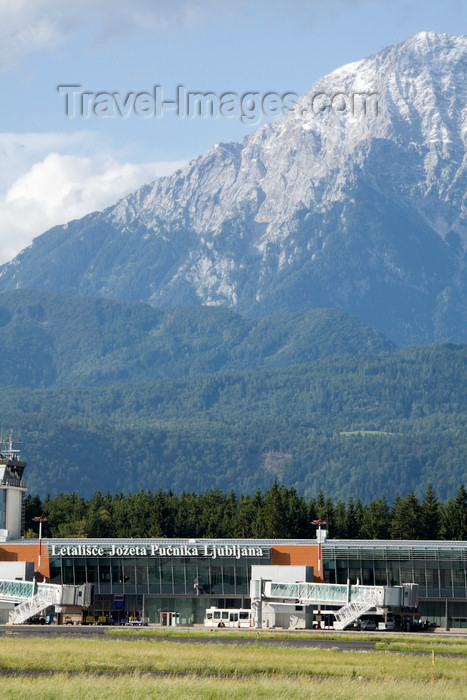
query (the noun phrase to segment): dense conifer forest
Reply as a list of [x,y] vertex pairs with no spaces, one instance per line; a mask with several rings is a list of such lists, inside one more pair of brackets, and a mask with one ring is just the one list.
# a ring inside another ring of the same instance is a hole
[[413,492],[420,500],[430,482],[441,500],[454,498],[460,483],[467,483],[466,414],[467,345],[441,344],[397,349],[385,337],[347,314],[324,309],[250,320],[223,308],[188,308],[157,310],[142,304],[117,303],[102,299],[62,297],[22,289],[0,295],[0,428],[11,429],[28,466],[26,477],[30,491],[43,496],[75,491],[87,499],[96,491],[129,494],[141,490],[203,493],[212,489],[239,494],[266,492],[274,481],[311,499],[321,489],[336,501],[360,497],[365,504],[384,495],[392,501],[398,493]]
[[388,354],[333,357],[287,368],[257,372],[227,372],[133,384],[92,387],[4,388],[0,393],[0,414],[3,426],[15,426],[22,453],[29,464],[26,478],[31,492],[40,494],[76,491],[87,499],[96,491],[128,494],[140,489],[204,492],[213,488],[247,494],[269,489],[274,480],[310,497],[321,489],[336,499],[361,498],[365,503],[384,494],[389,499],[412,490],[420,499],[430,482],[442,500],[454,497],[460,483],[467,483],[465,385],[467,346],[439,345],[404,349]]
[[308,499],[298,493],[293,487],[287,488],[274,483],[267,491],[237,497],[233,492],[227,494],[214,488],[201,494],[184,491],[179,496],[170,491],[142,491],[129,495],[96,492],[90,499],[85,499],[74,493],[41,498],[37,495],[26,497],[27,537],[38,537],[32,517],[41,514],[48,517],[43,532],[45,536],[57,538],[73,538],[77,537],[104,538],[110,537],[129,538],[163,537],[172,538],[315,538],[316,527],[311,521],[318,518],[326,521],[330,539],[388,539],[467,540],[467,492],[464,486],[460,486],[455,496],[442,504],[430,484],[421,500],[411,491],[404,496],[397,495],[391,504],[383,497],[362,504],[361,499],[333,500],[320,491],[316,496]]

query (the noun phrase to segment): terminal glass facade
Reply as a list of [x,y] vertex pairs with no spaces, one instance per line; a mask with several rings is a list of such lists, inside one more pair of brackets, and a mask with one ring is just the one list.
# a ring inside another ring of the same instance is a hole
[[467,627],[467,554],[465,543],[443,542],[432,543],[424,542],[396,543],[392,541],[365,543],[338,541],[328,541],[323,546],[323,563],[324,581],[334,583],[345,583],[349,577],[351,583],[356,583],[358,579],[361,584],[390,586],[405,583],[417,583],[419,587],[420,611],[421,615],[441,626],[446,625],[446,617],[450,618],[448,626]]
[[[207,607],[249,607],[249,584],[252,565],[284,564],[317,565],[317,540],[294,541],[262,540],[176,540],[104,540],[84,540],[48,540],[48,545],[51,582],[78,585],[87,582],[94,584],[94,604],[90,615],[105,615],[119,621],[132,615],[143,616],[150,622],[164,624],[185,624],[202,623]],[[390,586],[413,582],[419,585],[419,611],[422,617],[441,626],[467,627],[467,548],[465,542],[456,542],[328,540],[321,545],[322,569],[325,582],[343,584],[349,579],[352,584]]]
[[163,612],[178,613],[172,617],[179,624],[203,623],[205,610],[210,606],[223,607],[249,607],[249,588],[251,565],[272,563],[270,546],[254,550],[259,556],[242,556],[240,552],[234,552],[234,556],[218,556],[219,548],[215,555],[204,556],[203,549],[195,556],[112,556],[104,554],[100,556],[53,555],[53,551],[49,552],[50,582],[77,585],[87,582],[94,584],[94,604],[90,614],[108,616],[118,621],[133,615],[145,617],[149,622],[166,623]]

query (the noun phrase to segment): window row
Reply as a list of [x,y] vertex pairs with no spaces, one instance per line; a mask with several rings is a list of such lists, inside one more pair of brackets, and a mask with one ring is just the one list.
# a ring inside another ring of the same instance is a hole
[[333,583],[346,583],[348,577],[353,584],[359,580],[362,585],[381,585],[386,586],[399,585],[403,583],[416,583],[420,585],[419,597],[467,597],[467,573],[466,562],[459,561],[427,562],[364,560],[360,561],[341,559],[324,561],[324,575],[325,581]]
[[97,592],[114,593],[126,592],[160,594],[217,595],[229,594],[244,595],[249,593],[249,586],[251,565],[259,563],[263,564],[264,560],[249,559],[248,561],[227,559],[205,560],[198,560],[194,558],[165,559],[131,558],[60,558],[50,560],[51,582],[67,584],[95,583]]

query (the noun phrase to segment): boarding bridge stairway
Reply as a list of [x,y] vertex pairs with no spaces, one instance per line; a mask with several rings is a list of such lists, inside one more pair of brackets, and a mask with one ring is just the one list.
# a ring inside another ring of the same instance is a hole
[[300,605],[320,605],[341,606],[335,613],[336,621],[334,625],[335,629],[343,630],[370,610],[390,608],[395,611],[403,607],[416,608],[418,601],[418,584],[403,584],[399,586],[371,586],[343,584],[331,584],[319,582],[300,582],[292,583],[264,581],[254,583],[263,584],[256,587],[252,586],[252,600],[256,598],[261,587],[263,600],[281,603],[277,600],[282,598],[282,604],[292,601]]
[[10,624],[21,624],[36,615],[40,614],[45,611],[47,607],[57,604],[58,605],[61,601],[61,595],[60,586],[54,587],[60,590],[43,590],[36,593],[35,595],[28,599],[23,601],[10,612],[9,618]]
[[32,617],[41,613],[49,606],[78,605],[82,607],[89,607],[91,592],[88,584],[81,586],[67,586],[43,583],[38,583],[34,581],[0,580],[0,602],[17,603],[16,607],[10,611],[9,620],[10,624],[22,624]]
[[335,612],[335,616],[334,629],[343,630],[362,616],[371,610],[373,610],[376,606],[374,602],[363,599],[350,602]]

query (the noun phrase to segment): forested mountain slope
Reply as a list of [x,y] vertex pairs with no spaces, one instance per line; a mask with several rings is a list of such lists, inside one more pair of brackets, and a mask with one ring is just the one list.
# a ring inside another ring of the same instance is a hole
[[157,310],[143,303],[120,303],[103,299],[60,296],[32,290],[14,290],[0,295],[0,386],[100,385],[111,382],[140,381],[233,369],[277,368],[314,360],[334,354],[372,353],[393,350],[395,346],[379,332],[365,326],[358,319],[342,312],[323,309],[272,316],[264,319],[246,319],[227,309],[214,307],[191,307]]
[[430,481],[441,499],[454,496],[461,483],[466,483],[466,346],[434,345],[369,356],[335,357],[277,370],[250,372],[230,372],[103,387],[5,388],[0,392],[0,411],[3,426],[18,428],[24,456],[29,462],[27,479],[32,492],[78,491],[84,497],[97,490],[130,492],[162,489],[203,491],[213,487],[245,493],[269,487],[274,479],[311,496],[321,488],[334,498],[359,497],[366,501],[383,494],[390,498],[413,489],[420,497]]

